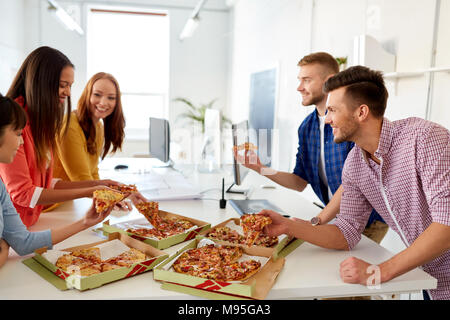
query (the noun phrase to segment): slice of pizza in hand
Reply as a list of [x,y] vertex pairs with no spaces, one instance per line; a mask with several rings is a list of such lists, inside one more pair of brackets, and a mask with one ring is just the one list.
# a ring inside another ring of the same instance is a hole
[[112,189],[116,190],[123,193],[131,193],[138,192],[136,185],[132,184],[128,185],[124,184],[122,185],[109,185],[108,187]]
[[245,214],[241,216],[241,225],[243,229],[245,240],[245,244],[248,246],[252,246],[256,240],[259,236],[265,226],[272,223],[271,218],[260,214]]
[[95,202],[96,211],[97,213],[101,213],[107,209],[114,206],[116,204],[124,199],[127,195],[123,194],[123,193],[112,190],[105,189],[101,189],[99,190],[95,190],[93,194],[93,198]]
[[151,202],[141,202],[135,205],[139,212],[144,215],[147,220],[156,228],[160,227],[159,226],[163,221],[161,217],[159,215],[159,206],[158,202],[154,202],[150,201]]
[[246,142],[244,143],[234,147],[234,150],[237,151],[243,151],[241,150],[250,151],[254,151],[258,149],[259,148],[252,143],[250,142]]

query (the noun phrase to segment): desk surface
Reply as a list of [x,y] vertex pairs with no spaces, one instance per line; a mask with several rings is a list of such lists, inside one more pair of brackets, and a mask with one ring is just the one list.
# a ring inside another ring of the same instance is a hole
[[[415,269],[386,283],[381,284],[380,289],[370,289],[365,286],[343,283],[339,275],[339,264],[348,257],[354,256],[376,264],[388,259],[394,254],[364,236],[352,252],[324,249],[305,242],[288,256],[284,267],[266,299],[306,299],[320,297],[338,297],[382,294],[416,292],[436,286],[436,280],[420,269]],[[152,271],[111,283],[95,289],[82,292],[75,290],[60,291],[20,262],[31,255],[19,257],[11,248],[8,261],[0,270],[0,299],[198,299],[194,296],[160,289],[161,283],[154,280]],[[233,180],[231,170],[227,169],[220,173],[200,174],[192,168],[184,171],[190,181],[205,190],[204,196],[205,200],[177,200],[160,202],[160,209],[176,213],[209,222],[213,226],[227,219],[239,216],[228,203],[226,209],[219,209],[221,180],[223,176],[228,186]],[[251,198],[268,199],[293,217],[309,219],[317,214],[320,209],[302,197],[300,193],[278,186],[274,189],[262,189],[260,184],[266,184],[271,180],[250,172],[243,185],[253,185],[254,189]],[[100,173],[102,178],[110,178],[126,183],[131,183],[136,175],[159,174],[170,168],[145,168],[146,159],[126,159],[108,158],[102,164]],[[62,204],[51,212],[43,213],[36,224],[29,230],[38,231],[63,225],[81,218],[91,204],[92,199],[84,198]],[[95,227],[79,233],[54,246],[56,250],[99,241],[99,235],[91,230]],[[142,217],[134,207],[130,213],[114,212],[109,216],[111,224]],[[119,174],[112,169],[116,163],[125,163],[131,164],[128,170]],[[164,250],[168,253],[174,253],[183,243]],[[226,198],[244,199],[243,195],[232,195],[227,194]]]

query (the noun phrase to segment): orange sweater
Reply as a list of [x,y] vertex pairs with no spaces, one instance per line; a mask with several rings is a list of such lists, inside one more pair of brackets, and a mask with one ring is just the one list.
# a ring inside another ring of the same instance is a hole
[[[24,143],[19,149],[12,163],[8,164],[0,163],[0,176],[4,183],[14,205],[24,224],[28,227],[36,223],[43,208],[43,205],[35,205],[43,188],[48,189],[52,188],[53,172],[53,155],[49,154],[51,158],[48,168],[44,171],[39,170],[36,163],[34,142],[28,122],[22,133]],[[27,110],[27,108],[24,104],[24,99],[20,97],[15,100]]]

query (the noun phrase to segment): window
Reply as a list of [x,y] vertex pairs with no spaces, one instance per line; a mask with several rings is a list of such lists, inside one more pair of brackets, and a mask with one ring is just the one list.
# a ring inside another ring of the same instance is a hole
[[128,141],[134,139],[143,140],[148,140],[149,117],[168,118],[169,58],[169,18],[166,12],[143,11],[134,9],[128,10],[121,8],[106,8],[90,7],[88,11],[87,40],[87,75],[88,79],[94,74],[101,71],[110,73],[118,80],[122,94],[122,103],[126,120],[125,137]]

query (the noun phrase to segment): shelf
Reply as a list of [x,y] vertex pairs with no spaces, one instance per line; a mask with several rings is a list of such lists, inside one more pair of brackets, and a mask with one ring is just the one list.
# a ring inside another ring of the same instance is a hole
[[385,79],[394,79],[414,77],[419,77],[425,75],[426,73],[445,72],[450,72],[450,67],[434,67],[436,68],[431,68],[420,70],[409,72],[394,72],[386,73],[383,75]]

